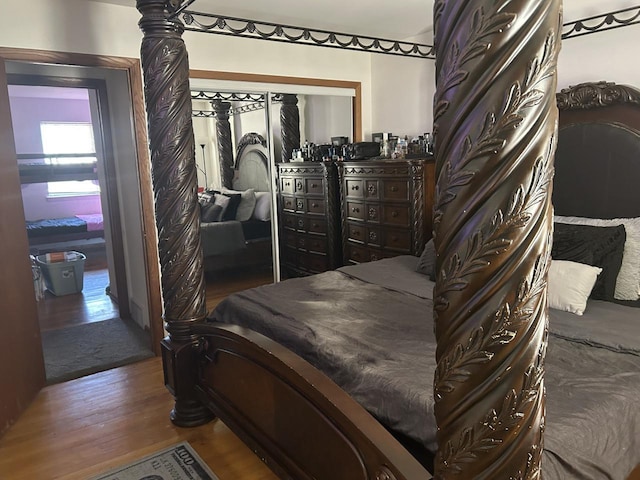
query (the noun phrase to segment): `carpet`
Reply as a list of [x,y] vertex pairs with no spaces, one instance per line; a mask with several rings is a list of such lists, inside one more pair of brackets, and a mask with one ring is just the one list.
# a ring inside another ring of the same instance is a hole
[[87,323],[60,329],[41,332],[45,364],[47,384],[53,384],[77,378],[131,363],[154,356],[149,346],[149,336],[132,321],[126,322],[118,318],[109,320]]
[[186,441],[155,453],[126,465],[117,468],[93,478],[90,480],[219,480],[216,476]]

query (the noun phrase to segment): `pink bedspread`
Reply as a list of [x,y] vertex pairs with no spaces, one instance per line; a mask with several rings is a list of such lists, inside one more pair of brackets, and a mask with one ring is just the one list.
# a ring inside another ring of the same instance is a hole
[[103,221],[103,214],[87,214],[85,215],[76,215],[76,217],[86,222],[87,224],[87,231],[95,231],[104,230]]

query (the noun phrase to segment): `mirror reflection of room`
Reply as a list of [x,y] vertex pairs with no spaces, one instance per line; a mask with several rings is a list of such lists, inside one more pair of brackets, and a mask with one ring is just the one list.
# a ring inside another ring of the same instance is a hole
[[271,223],[271,203],[267,125],[264,106],[264,95],[245,93],[225,93],[195,90],[192,94],[193,102],[193,124],[196,149],[196,160],[201,220],[201,237],[204,259],[204,268],[207,285],[207,309],[213,308],[227,293],[273,282]]

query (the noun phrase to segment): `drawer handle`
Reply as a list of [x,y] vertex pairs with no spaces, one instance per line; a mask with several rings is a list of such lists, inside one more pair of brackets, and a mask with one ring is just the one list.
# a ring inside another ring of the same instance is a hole
[[393,212],[392,210],[391,216],[395,218],[396,216],[397,218],[399,214],[398,212],[394,210]]
[[286,183],[285,181],[285,186],[290,186],[290,182],[288,180]]
[[313,223],[312,226],[312,228],[318,228],[319,226],[317,223]]
[[357,213],[361,210],[360,209],[355,207],[353,207],[352,210],[352,212]]
[[369,233],[369,237],[371,241],[375,241],[377,239],[377,235],[376,232],[372,231]]
[[394,185],[394,186],[391,187],[391,191],[393,192],[397,192],[398,191],[398,187]]
[[368,189],[369,194],[371,195],[375,195],[377,190],[376,185],[374,184],[369,184]]
[[354,231],[353,234],[355,236],[359,236],[360,234],[360,232],[358,231]]
[[297,203],[297,207],[300,209],[302,209],[304,205],[303,201],[302,200],[298,200]]
[[370,208],[368,213],[370,218],[372,219],[377,218],[377,210],[374,208]]
[[316,183],[312,183],[311,186],[311,188],[317,188],[318,185]]
[[352,185],[351,189],[355,191],[359,190],[359,186],[357,185]]
[[311,204],[312,208],[317,208],[318,206],[318,204],[314,202],[314,203]]
[[298,225],[301,229],[304,225],[304,222],[301,218],[299,221],[298,219]]
[[302,181],[301,183],[300,181],[296,183],[296,187],[298,190],[302,190],[303,184],[302,186]]
[[304,246],[306,242],[305,243],[305,239],[300,239],[299,242],[301,246]]
[[373,254],[371,256],[371,260],[374,261],[378,260],[378,259],[377,255]]

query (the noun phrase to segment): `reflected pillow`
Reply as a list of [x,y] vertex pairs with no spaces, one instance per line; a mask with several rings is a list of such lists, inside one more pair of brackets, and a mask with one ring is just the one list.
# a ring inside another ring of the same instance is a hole
[[430,239],[426,244],[422,254],[419,259],[416,269],[417,272],[428,276],[430,280],[435,281],[436,253],[433,239]]
[[225,221],[235,220],[236,216],[241,200],[241,194],[231,194],[224,192],[215,196],[217,197],[227,197],[229,200],[228,204],[223,214],[222,220]]
[[216,206],[217,204],[220,208],[219,216],[217,221],[221,221],[224,219],[225,213],[228,207],[230,202],[230,198],[224,195],[216,194],[213,201]]
[[205,223],[218,222],[221,220],[221,215],[223,211],[223,206],[213,203],[207,203],[205,206],[201,207],[201,223]]
[[621,268],[624,245],[626,237],[624,226],[600,227],[585,225],[577,225],[558,223],[554,223],[553,245],[551,255],[553,260],[565,260],[594,266],[602,268],[602,272],[598,278],[591,294],[592,298],[610,301],[614,299],[616,279]]
[[271,197],[270,192],[255,192],[256,202],[252,217],[254,219],[262,221],[270,221],[271,217]]
[[552,260],[550,264],[548,276],[548,297],[549,307],[555,309],[570,312],[578,315],[582,315],[586,307],[588,298],[595,284],[599,274],[603,271],[601,268],[574,262],[559,260]]
[[254,189],[248,189],[244,191],[237,191],[223,188],[222,193],[231,197],[234,198],[238,197],[237,205],[234,211],[234,216],[229,220],[246,221],[250,219],[254,210],[256,202],[256,197]]
[[624,225],[626,234],[626,239],[623,251],[623,255],[622,264],[616,280],[615,293],[615,298],[619,300],[638,300],[640,297],[640,218],[595,219],[580,217],[571,217],[555,216],[554,221],[560,223],[599,226],[609,226]]

